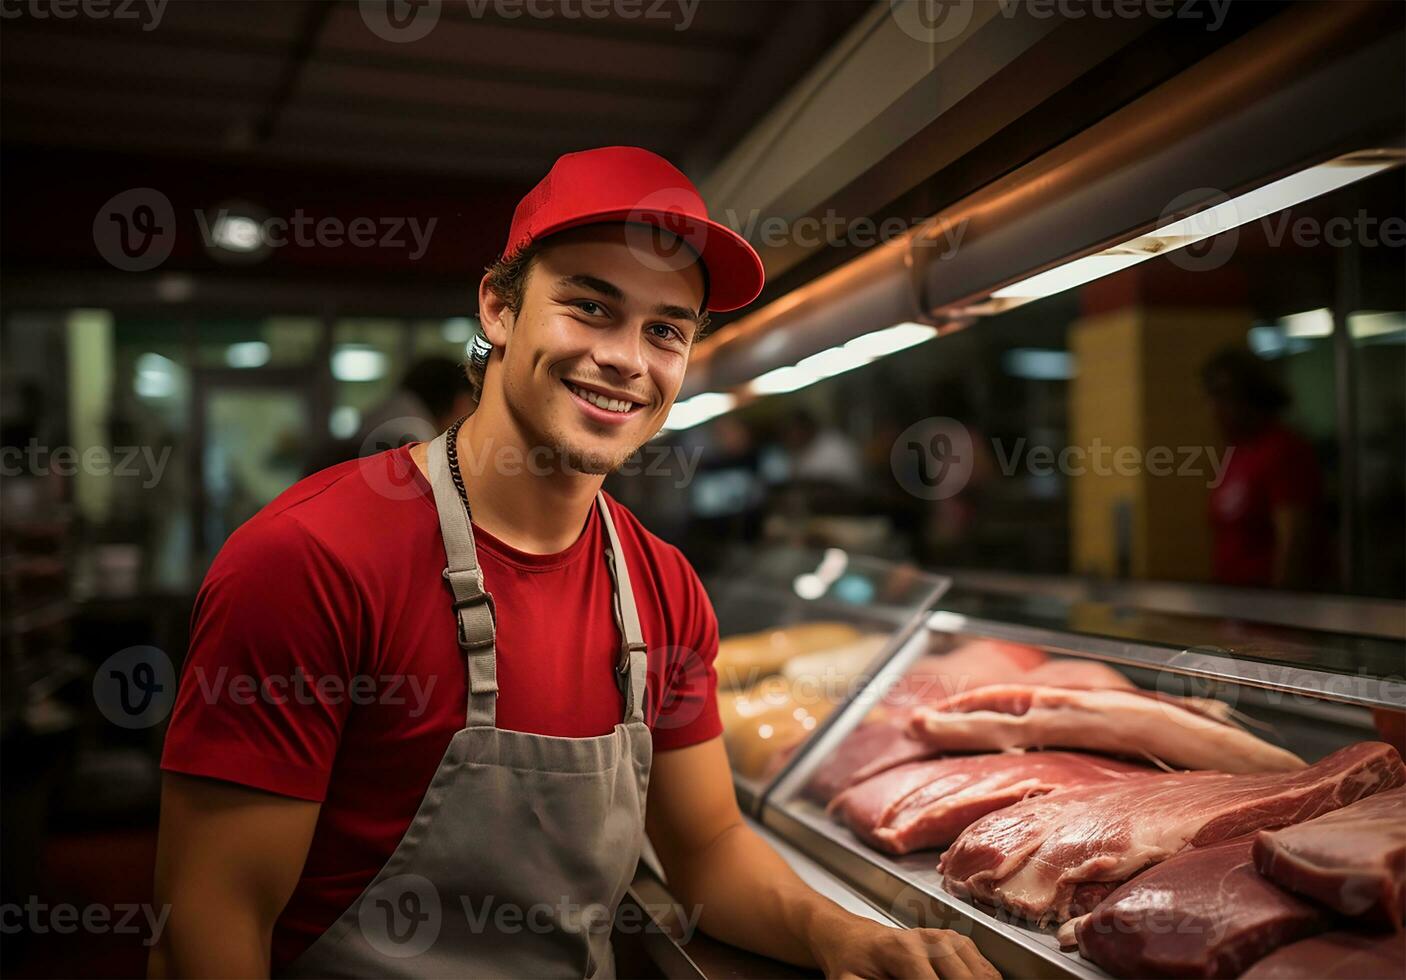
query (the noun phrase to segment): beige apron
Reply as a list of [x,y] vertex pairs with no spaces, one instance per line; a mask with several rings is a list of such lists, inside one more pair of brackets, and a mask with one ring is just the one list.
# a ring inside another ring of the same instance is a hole
[[603,496],[596,499],[608,538],[606,558],[612,577],[621,648],[616,672],[624,703],[623,720],[607,735],[583,738],[554,737],[498,729],[494,723],[497,693],[493,603],[483,586],[469,519],[449,472],[444,434],[429,445],[428,466],[448,561],[444,575],[452,587],[461,647],[468,661],[467,726],[455,734],[411,824],[390,859],[359,898],[286,972],[291,977],[610,977],[615,973],[609,938],[614,913],[631,880],[642,847],[645,798],[653,744],[644,720],[647,661],[633,594],[619,539]]

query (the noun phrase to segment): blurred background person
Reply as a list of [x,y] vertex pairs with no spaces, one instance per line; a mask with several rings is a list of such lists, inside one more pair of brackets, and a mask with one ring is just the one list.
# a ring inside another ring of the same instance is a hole
[[349,439],[328,441],[319,452],[314,454],[306,473],[312,473],[343,461],[368,456],[414,442],[428,442],[458,419],[469,413],[475,405],[471,385],[464,365],[448,357],[432,356],[420,359],[409,368],[395,392],[366,412],[358,432]]
[[1210,493],[1210,519],[1213,535],[1213,573],[1216,581],[1229,585],[1302,589],[1313,586],[1327,559],[1321,520],[1323,497],[1321,470],[1311,444],[1281,418],[1292,401],[1288,392],[1264,363],[1246,349],[1228,348],[1206,361],[1201,377],[1229,451],[1223,479]]

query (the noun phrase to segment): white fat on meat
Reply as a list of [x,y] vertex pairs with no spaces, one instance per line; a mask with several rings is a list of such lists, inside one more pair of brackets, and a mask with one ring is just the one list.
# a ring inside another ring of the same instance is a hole
[[1224,709],[1214,709],[1200,699],[1185,699],[1139,691],[1111,689],[1091,690],[1022,684],[991,685],[913,710],[909,730],[914,737],[945,753],[1003,751],[1032,748],[1072,748],[1157,760],[1171,767],[1238,773],[1289,771],[1305,767],[1298,756],[1224,721]]

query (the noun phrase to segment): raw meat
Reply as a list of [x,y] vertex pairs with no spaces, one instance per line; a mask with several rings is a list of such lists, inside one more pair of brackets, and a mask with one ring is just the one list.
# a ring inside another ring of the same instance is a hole
[[1309,819],[1406,782],[1406,769],[1395,749],[1382,743],[1362,742],[1343,748],[1310,767],[1295,772],[1240,775],[1210,772],[1153,775],[1058,792],[992,813],[970,825],[944,854],[940,865],[948,889],[1040,922],[1060,922],[1090,910],[1117,885],[1188,846],[1203,846],[1262,829],[1283,826]]
[[914,662],[904,676],[887,691],[872,717],[900,715],[906,718],[907,709],[918,704],[935,703],[970,690],[989,685],[1014,681],[1030,670],[1046,663],[1046,655],[1035,648],[997,641],[979,640],[965,643],[944,654],[925,656]]
[[1297,756],[1210,715],[1201,700],[1177,698],[1140,691],[1074,689],[1018,684],[987,686],[932,705],[915,708],[910,723],[910,733],[943,752],[997,751],[1018,748],[1073,748],[1155,758],[1173,767],[1245,773],[1301,769],[1305,765]]
[[888,721],[878,721],[863,725],[846,736],[823,763],[816,768],[805,789],[805,796],[824,805],[846,788],[901,764],[935,756],[937,750],[909,735],[904,726]]
[[1135,689],[1135,685],[1118,671],[1099,662],[1070,659],[1054,659],[1019,676],[1018,681],[1023,684],[1092,689]]
[[1402,980],[1406,975],[1406,934],[1400,932],[1382,936],[1371,936],[1345,932],[1327,933],[1280,948],[1255,964],[1242,974],[1242,980]]
[[992,754],[954,757],[904,764],[851,787],[833,800],[831,812],[840,815],[855,834],[875,848],[895,855],[948,844],[973,820],[1031,796],[1043,795],[1055,790],[1147,774],[1150,770],[1114,760],[1076,753],[1038,752],[1023,754]]
[[1406,787],[1375,795],[1312,820],[1275,831],[1260,831],[1255,841],[1254,858],[1259,871],[1290,890],[1323,903],[1348,916],[1359,917],[1367,924],[1392,929],[1400,927],[1406,902]]
[[1081,955],[1119,977],[1232,978],[1269,951],[1328,928],[1327,913],[1283,890],[1259,874],[1252,860],[1253,837],[1245,836],[1227,842],[1181,852],[1116,889],[1089,914],[1073,922]]

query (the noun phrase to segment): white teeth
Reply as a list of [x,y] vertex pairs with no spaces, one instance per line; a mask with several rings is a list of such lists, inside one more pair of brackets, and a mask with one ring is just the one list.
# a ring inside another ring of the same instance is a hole
[[609,398],[579,387],[568,382],[567,385],[575,394],[594,405],[605,410],[620,413],[630,411],[634,406],[633,402]]

